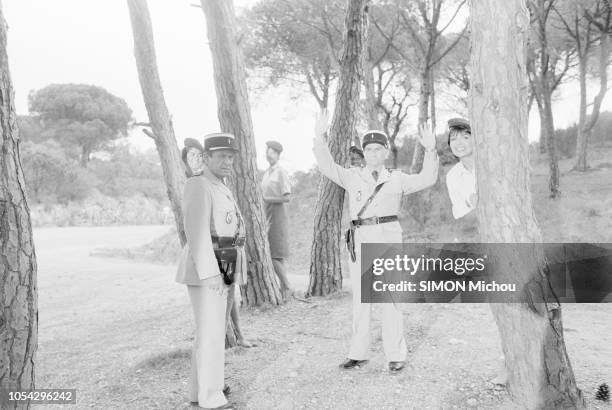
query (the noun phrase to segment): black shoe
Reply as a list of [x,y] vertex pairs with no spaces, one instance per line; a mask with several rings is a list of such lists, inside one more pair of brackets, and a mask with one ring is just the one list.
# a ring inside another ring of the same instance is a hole
[[223,389],[222,391],[225,396],[228,396],[230,394],[231,390],[229,385],[227,384],[225,384]]
[[362,367],[364,365],[368,363],[368,360],[360,360],[348,359],[348,358],[342,363],[341,363],[339,367],[343,369],[358,369]]
[[405,366],[405,361],[392,361],[394,362],[389,362],[389,370],[392,372],[398,372],[402,370]]

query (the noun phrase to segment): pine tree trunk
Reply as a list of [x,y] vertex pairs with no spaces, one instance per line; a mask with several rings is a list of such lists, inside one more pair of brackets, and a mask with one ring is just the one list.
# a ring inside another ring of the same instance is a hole
[[552,100],[551,96],[552,92],[550,90],[546,90],[543,96],[545,113],[544,120],[545,135],[547,151],[549,162],[549,190],[551,198],[556,198],[560,193],[559,189],[560,183],[559,176],[558,157],[556,144],[556,140],[554,136],[554,119],[552,109]]
[[364,58],[364,66],[363,70],[364,80],[364,85],[366,97],[365,105],[366,107],[366,115],[369,129],[382,130],[382,126],[378,116],[378,108],[376,100],[375,84],[373,72],[373,67],[370,58]]
[[[424,68],[420,75],[420,87],[418,119],[418,127],[427,123],[430,113],[434,111],[434,108],[430,106],[430,101],[432,94],[432,82],[431,69]],[[431,208],[431,196],[432,190],[425,190],[410,195],[407,203],[411,210],[411,215],[418,223],[422,227],[426,223],[428,210]],[[419,144],[415,142],[410,170],[410,173],[415,174],[421,172],[425,152],[423,147]]]
[[508,389],[511,396],[522,408],[534,409],[585,408],[585,402],[577,386],[564,344],[560,304],[544,304],[543,289],[548,289],[548,281],[543,273],[547,269],[541,244],[541,234],[535,220],[530,189],[527,130],[528,120],[526,91],[528,87],[525,66],[525,49],[529,28],[529,16],[524,0],[492,0],[487,2],[471,1],[471,58],[470,63],[472,86],[470,101],[471,123],[475,140],[479,198],[478,216],[482,241],[486,243],[535,243],[522,254],[491,255],[501,259],[500,270],[496,273],[500,280],[512,278],[525,285],[525,295],[531,303],[497,303],[491,305],[501,336],[509,377]]
[[166,105],[157,65],[152,25],[146,0],[128,0],[128,4],[131,20],[134,42],[134,51],[140,84],[151,127],[153,132],[146,134],[153,138],[161,161],[163,174],[181,245],[185,246],[186,240],[181,203],[181,198],[185,177],[179,150],[174,133],[171,117]]
[[249,263],[248,283],[243,292],[247,305],[259,305],[267,303],[276,305],[283,302],[279,282],[274,272],[268,241],[262,191],[257,175],[256,151],[244,69],[242,57],[237,43],[235,14],[232,0],[200,0],[206,19],[207,31],[213,63],[213,67],[218,106],[218,117],[222,132],[230,132],[235,136],[239,151],[234,163],[235,177],[233,183],[233,192],[246,222],[247,240],[246,246]]
[[13,92],[9,69],[7,51],[7,28],[0,4],[0,194],[0,365],[0,409],[30,408],[28,404],[12,402],[8,404],[6,393],[10,391],[27,391],[35,388],[35,356],[37,347],[38,331],[37,282],[36,274],[37,268],[29,208],[27,202],[24,177],[19,152],[19,139]]
[[[420,87],[419,104],[418,125],[420,126],[428,121],[431,90],[431,77],[429,68],[424,68],[420,75]],[[413,156],[410,171],[412,173],[418,173],[421,171],[424,157],[424,148],[419,144],[415,144],[415,148],[413,152]]]
[[[337,163],[346,164],[352,137],[357,121],[364,49],[367,43],[367,29],[368,23],[367,8],[368,0],[349,0],[345,21],[343,51],[340,66],[340,74],[336,96],[335,108],[328,140],[330,150]],[[325,177],[321,179],[315,211],[313,244],[311,250],[310,280],[307,296],[317,296],[326,295],[341,289],[342,282],[341,256],[339,247],[342,230],[341,225],[344,196],[344,190]]]

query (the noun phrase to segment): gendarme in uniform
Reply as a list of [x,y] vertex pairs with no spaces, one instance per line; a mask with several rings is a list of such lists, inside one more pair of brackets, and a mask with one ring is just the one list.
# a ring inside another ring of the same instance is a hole
[[[189,394],[191,402],[198,402],[200,406],[210,408],[226,405],[227,401],[223,393],[224,385],[224,366],[227,287],[223,282],[214,251],[221,239],[237,237],[244,238],[244,223],[230,189],[225,184],[222,178],[215,175],[208,166],[204,165],[202,173],[188,179],[184,188],[183,201],[184,223],[187,241],[181,256],[176,276],[176,282],[187,285],[195,319],[196,329],[195,341],[192,354],[192,367],[189,388]],[[205,137],[204,151],[210,162],[220,159],[222,153],[216,151],[236,152],[232,134],[213,134]],[[246,275],[246,260],[243,247],[239,247],[236,269],[237,276]],[[231,165],[231,160],[227,159],[223,166]]]
[[[351,222],[356,228],[354,232],[355,248],[355,260],[348,259],[353,291],[353,318],[351,343],[347,361],[342,364],[343,368],[358,367],[369,357],[371,304],[361,302],[361,243],[402,243],[402,230],[397,217],[400,208],[402,196],[422,190],[433,185],[438,177],[438,162],[435,149],[426,153],[421,173],[412,175],[397,171],[388,171],[383,165],[374,170],[367,164],[362,168],[345,168],[335,163],[331,155],[326,142],[323,138],[315,139],[314,152],[318,167],[321,173],[346,190],[349,201],[349,211]],[[383,307],[383,321],[382,326],[383,346],[390,370],[401,370],[406,357],[407,349],[403,334],[403,320],[401,311],[395,304],[385,303]],[[364,152],[369,144],[379,144],[388,149],[387,135],[380,131],[369,131],[362,137],[362,145]],[[358,213],[379,184],[385,183],[360,217]],[[377,223],[375,217],[384,218]]]

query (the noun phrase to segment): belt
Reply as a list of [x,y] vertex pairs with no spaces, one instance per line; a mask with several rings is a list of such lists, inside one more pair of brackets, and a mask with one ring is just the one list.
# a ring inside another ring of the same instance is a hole
[[242,246],[245,244],[245,237],[238,237],[236,238],[232,236],[211,236],[213,244],[220,248],[225,248],[229,247]]
[[364,219],[360,218],[356,220],[352,220],[351,223],[352,226],[355,227],[366,225],[373,225],[391,222],[398,221],[398,215],[390,215],[392,216],[374,217],[366,218]]

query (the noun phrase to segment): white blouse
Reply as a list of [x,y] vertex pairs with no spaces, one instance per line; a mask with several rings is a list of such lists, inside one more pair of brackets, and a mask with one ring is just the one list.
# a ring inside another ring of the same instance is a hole
[[476,178],[474,173],[466,169],[460,161],[450,169],[446,176],[446,183],[448,191],[452,204],[452,212],[455,219],[461,218],[476,208],[476,203],[472,204],[470,201],[470,197],[474,194],[476,194]]

